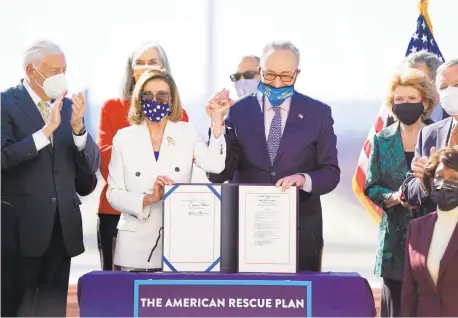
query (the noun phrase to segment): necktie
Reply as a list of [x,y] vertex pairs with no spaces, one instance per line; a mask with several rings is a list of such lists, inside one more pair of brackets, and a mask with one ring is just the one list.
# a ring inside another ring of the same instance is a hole
[[273,107],[275,114],[272,120],[267,141],[267,146],[270,158],[271,164],[273,165],[280,143],[281,137],[281,109],[278,107]]
[[[45,123],[47,122],[49,115],[49,108],[47,102],[42,100],[38,103],[38,107],[41,115]],[[53,136],[51,135],[50,137],[51,145],[53,145]]]
[[45,100],[44,102],[43,100],[38,103],[38,107],[41,115],[45,123],[46,123],[49,115],[49,112],[48,105]]
[[453,128],[452,129],[449,140],[448,145],[451,149],[452,148],[457,145],[458,145],[458,124],[455,124]]

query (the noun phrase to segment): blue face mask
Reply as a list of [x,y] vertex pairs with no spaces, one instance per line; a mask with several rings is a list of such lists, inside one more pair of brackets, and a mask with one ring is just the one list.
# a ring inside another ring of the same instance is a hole
[[168,103],[160,103],[154,100],[151,101],[147,102],[142,102],[142,105],[143,111],[145,115],[150,121],[155,122],[159,122],[163,120],[168,114],[169,116],[170,108]]
[[294,85],[277,88],[268,85],[261,82],[260,82],[258,86],[258,90],[265,96],[268,98],[272,106],[276,107],[280,106],[283,102],[294,94]]

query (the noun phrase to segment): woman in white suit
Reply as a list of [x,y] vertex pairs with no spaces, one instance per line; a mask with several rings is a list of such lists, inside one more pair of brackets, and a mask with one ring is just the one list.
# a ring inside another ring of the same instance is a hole
[[112,154],[109,169],[107,198],[112,207],[121,212],[114,258],[114,264],[122,270],[131,271],[160,271],[162,264],[162,198],[164,186],[176,183],[187,183],[191,181],[193,161],[206,172],[217,173],[223,172],[225,166],[226,150],[225,138],[222,134],[223,119],[229,108],[230,103],[213,111],[213,129],[209,145],[192,124],[181,121],[182,108],[177,87],[171,75],[161,70],[152,70],[144,73],[137,82],[133,92],[128,118],[131,126],[118,131],[113,140]]

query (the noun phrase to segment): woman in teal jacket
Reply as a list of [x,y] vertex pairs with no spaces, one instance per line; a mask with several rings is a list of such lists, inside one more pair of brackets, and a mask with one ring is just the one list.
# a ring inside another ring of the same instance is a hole
[[428,119],[435,105],[435,92],[431,83],[422,72],[414,69],[405,69],[393,77],[387,98],[386,105],[398,121],[383,130],[374,137],[367,170],[365,193],[373,202],[382,208],[383,214],[379,231],[379,238],[375,268],[375,274],[383,278],[381,309],[381,317],[400,317],[400,306],[407,226],[412,217],[411,208],[400,200],[400,188],[411,165],[418,135],[421,129],[432,122]]

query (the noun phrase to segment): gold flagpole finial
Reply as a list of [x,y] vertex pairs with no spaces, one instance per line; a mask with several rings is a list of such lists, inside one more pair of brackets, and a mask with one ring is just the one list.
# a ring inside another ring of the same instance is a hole
[[433,33],[433,29],[431,21],[429,17],[428,10],[428,0],[420,0],[418,7],[420,12],[423,16],[431,32],[432,33]]

